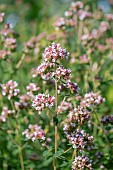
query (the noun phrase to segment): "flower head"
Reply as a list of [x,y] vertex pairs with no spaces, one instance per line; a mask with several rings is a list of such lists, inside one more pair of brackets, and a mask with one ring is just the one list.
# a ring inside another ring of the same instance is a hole
[[77,84],[77,83],[72,82],[69,80],[68,80],[66,85],[67,89],[68,87],[72,93],[77,94],[78,94],[79,90],[79,88]]
[[72,163],[72,170],[84,170],[85,168],[91,170],[92,170],[92,166],[91,162],[88,157],[84,155],[85,156],[81,156],[75,157],[74,161]]
[[72,144],[73,148],[78,148],[76,149],[81,150],[85,148],[85,149],[89,150],[93,148],[93,139],[94,141],[93,136],[91,136],[84,131],[85,130],[76,129],[76,131],[69,132],[71,129],[70,124],[69,126],[65,126],[64,129],[64,131],[68,140],[69,140],[69,143]]
[[6,58],[10,55],[10,51],[2,50],[0,50],[0,59],[5,60],[3,59],[8,59]]
[[37,92],[41,89],[40,88],[37,83],[28,83],[30,84],[26,86],[27,91],[27,95],[29,95],[32,99],[34,96],[33,92]]
[[5,41],[4,46],[9,49],[12,50],[13,50],[17,47],[16,40],[15,38],[6,38]]
[[19,102],[15,102],[15,107],[17,110],[24,109],[28,108],[30,105],[31,99],[32,101],[32,96],[27,94],[22,94],[24,95],[19,96],[19,100],[20,98]]
[[52,43],[52,45],[46,48],[43,54],[43,58],[45,62],[49,61],[54,63],[55,62],[60,59],[64,59],[69,57],[69,52],[67,52],[65,48],[64,50],[60,45],[61,44],[58,44]]
[[74,12],[82,8],[83,8],[83,3],[80,1],[76,1],[78,2],[72,2],[71,5],[70,10]]
[[74,123],[79,124],[83,124],[87,123],[90,119],[90,112],[86,109],[80,106],[79,106],[73,110],[70,111],[68,117],[68,121]]
[[32,125],[30,124],[28,128],[29,129],[27,129],[23,132],[21,133],[26,136],[26,138],[30,139],[34,142],[36,140],[45,140],[45,134],[43,130],[42,130],[40,126],[36,125]]
[[10,115],[16,112],[14,111],[16,110],[8,110],[8,108],[7,107],[3,107],[2,112],[0,116],[0,121],[5,122],[6,122],[6,120],[8,117]]
[[55,98],[54,96],[50,96],[48,93],[48,95],[42,94],[38,94],[38,95],[34,97],[32,105],[38,112],[40,115],[42,111],[46,108],[50,108],[54,106]]
[[59,66],[54,73],[54,74],[57,79],[61,79],[68,80],[70,79],[71,70],[70,69],[66,69],[62,66]]
[[59,31],[59,28],[63,29],[64,31],[66,22],[65,19],[63,17],[59,17],[61,18],[58,18],[56,22],[55,21],[54,25],[57,31],[58,29]]
[[8,96],[9,101],[13,96],[17,96],[20,92],[19,88],[18,90],[17,88],[18,84],[16,81],[10,80],[5,84],[1,84],[2,90],[2,95],[4,96]]
[[72,104],[69,102],[64,102],[62,101],[58,107],[58,112],[63,112],[68,111],[72,109]]
[[39,75],[43,78],[41,79],[48,80],[50,79],[53,78],[54,74],[50,69],[54,68],[55,66],[55,64],[54,63],[45,62],[41,63],[35,70],[34,68],[33,75],[31,76],[36,77]]
[[104,99],[101,95],[91,92],[90,93],[86,93],[84,98],[83,99],[80,104],[81,104],[82,107],[87,107],[87,108],[92,106],[99,105],[104,102],[105,102],[105,97]]

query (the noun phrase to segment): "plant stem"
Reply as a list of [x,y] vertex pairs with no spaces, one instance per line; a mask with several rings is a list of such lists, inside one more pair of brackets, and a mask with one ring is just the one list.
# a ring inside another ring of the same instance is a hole
[[72,155],[72,162],[74,158],[77,154],[76,151],[76,150],[75,148]]
[[68,151],[72,149],[72,147],[69,148],[65,151],[62,153],[64,154],[68,152]]
[[20,156],[19,154],[20,158],[21,170],[24,170],[24,163],[22,151],[22,148],[21,147],[19,148],[20,152]]
[[[55,114],[57,120],[58,114],[58,87],[57,80],[55,80],[55,89],[56,93],[55,98],[56,96],[55,101],[55,109],[56,113]],[[55,127],[55,154],[56,154],[58,146],[58,127],[56,122]],[[57,158],[55,158],[54,161],[54,170],[56,170],[56,164]]]
[[23,53],[21,58],[17,64],[16,67],[16,69],[20,69],[19,68],[22,64],[26,56],[24,53]]

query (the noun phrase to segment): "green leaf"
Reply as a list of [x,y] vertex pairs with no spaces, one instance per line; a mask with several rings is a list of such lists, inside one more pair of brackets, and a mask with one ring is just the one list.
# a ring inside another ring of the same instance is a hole
[[36,168],[38,169],[43,167],[47,167],[53,160],[52,156],[51,158],[50,158],[46,160],[41,164]]
[[69,163],[68,162],[64,162],[61,166],[60,164],[60,167],[64,167],[68,165]]
[[48,156],[49,157],[53,155],[52,150],[46,150],[43,152],[43,156],[46,157],[46,160]]
[[63,152],[62,151],[58,151],[54,154],[53,158],[56,158],[62,155]]
[[45,150],[43,153],[43,155],[44,157],[48,155],[49,151]]

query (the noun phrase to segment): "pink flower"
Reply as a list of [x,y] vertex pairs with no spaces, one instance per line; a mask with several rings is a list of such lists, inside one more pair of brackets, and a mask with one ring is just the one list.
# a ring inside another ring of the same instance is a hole
[[80,20],[84,20],[84,19],[92,17],[92,14],[89,12],[84,10],[80,10],[79,9],[78,14]]
[[91,136],[88,134],[83,130],[77,129],[71,132],[71,128],[73,127],[67,125],[67,126],[65,125],[63,130],[64,130],[65,133],[67,138],[68,139],[70,144],[72,144],[73,148],[78,148],[76,149],[81,150],[85,148],[85,149],[89,150],[93,148],[93,136]]
[[68,80],[70,79],[71,70],[70,69],[66,69],[62,66],[59,66],[54,73],[54,74],[57,79],[61,79]]
[[27,90],[32,92],[35,91],[39,91],[40,89],[40,87],[35,83],[29,83],[28,87],[27,85],[26,88]]
[[69,88],[70,89],[72,93],[78,94],[79,90],[79,88],[77,84],[78,83],[71,82],[70,80],[66,82],[68,83],[66,84],[67,88]]
[[80,1],[76,1],[78,2],[72,2],[71,5],[70,10],[74,12],[82,8],[83,8],[83,3]]
[[37,92],[41,89],[40,88],[37,83],[29,83],[29,85],[27,87],[26,85],[27,93],[32,99],[34,97],[33,92]]
[[2,90],[2,95],[4,96],[8,96],[9,101],[12,97],[19,95],[18,94],[21,92],[19,91],[21,90],[17,89],[18,83],[16,81],[10,80],[5,84],[1,84]]
[[0,50],[0,59],[4,59],[2,60],[6,59],[8,59],[6,58],[10,55],[10,51],[2,50]]
[[99,31],[103,33],[104,32],[108,30],[109,28],[109,23],[105,21],[101,22],[99,29]]
[[86,109],[80,106],[79,106],[73,110],[70,111],[68,117],[68,121],[76,124],[83,124],[87,123],[90,119],[90,112]]
[[61,44],[58,44],[52,43],[52,45],[46,48],[43,54],[43,58],[45,62],[49,61],[54,63],[55,62],[60,59],[63,59],[68,58],[69,54],[66,50],[67,49],[63,49],[60,45]]
[[49,96],[49,93],[48,95],[42,94],[38,94],[38,95],[34,97],[32,105],[38,112],[40,115],[42,111],[47,108],[50,108],[54,106],[55,98],[54,96]]
[[5,41],[4,46],[7,48],[12,50],[16,48],[17,47],[16,40],[15,38],[6,38]]
[[106,19],[109,21],[113,20],[113,14],[105,14]]
[[35,70],[34,68],[33,75],[31,76],[36,77],[39,75],[45,80],[48,80],[54,77],[53,76],[54,74],[49,70],[54,67],[55,67],[55,64],[54,63],[45,62],[41,63]]
[[36,140],[45,140],[45,134],[43,130],[42,130],[40,126],[36,125],[29,125],[28,128],[29,129],[27,129],[23,132],[21,133],[26,136],[26,138],[30,139],[34,142]]
[[91,92],[90,93],[86,93],[84,98],[83,99],[80,104],[82,107],[87,107],[87,108],[92,106],[99,105],[104,102],[105,102],[105,97],[104,99],[101,95]]
[[63,17],[59,17],[61,18],[58,18],[56,22],[54,24],[56,30],[59,30],[60,28],[64,30],[65,28],[66,22],[65,24],[65,19]]
[[5,122],[6,122],[6,120],[8,117],[10,115],[16,112],[14,111],[16,110],[8,110],[8,108],[7,107],[3,107],[2,112],[0,116],[0,121]]
[[25,94],[20,96],[19,95],[19,100],[20,98],[19,102],[15,102],[14,105],[15,103],[15,107],[17,110],[24,109],[28,108],[30,105],[31,99],[32,101],[32,96],[27,94]]
[[72,163],[72,170],[82,170],[86,168],[87,169],[92,170],[92,166],[91,162],[88,157],[84,155],[85,156],[81,156],[75,157],[74,161]]
[[80,62],[83,63],[88,63],[89,61],[89,60],[86,55],[85,53],[84,55],[80,56]]
[[68,111],[72,109],[72,104],[69,102],[61,102],[59,106],[58,107],[58,112],[63,112]]

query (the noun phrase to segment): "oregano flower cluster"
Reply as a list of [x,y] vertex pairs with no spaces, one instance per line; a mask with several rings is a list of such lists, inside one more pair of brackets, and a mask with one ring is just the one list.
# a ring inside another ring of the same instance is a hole
[[[83,169],[86,167],[89,169],[93,169],[92,168],[91,162],[89,165],[91,166],[86,166],[85,162],[86,164],[87,160],[89,163],[89,159],[85,154],[86,149],[88,151],[94,148],[94,142],[93,144],[94,139],[93,136],[92,136],[83,130],[84,125],[89,123],[91,116],[91,114],[93,114],[89,108],[91,109],[92,108],[98,106],[103,102],[106,100],[102,97],[102,96],[92,92],[89,93],[86,93],[84,98],[83,99],[82,98],[79,106],[73,109],[71,109],[69,113],[65,124],[63,129],[66,136],[69,141],[69,142],[73,147],[74,148],[78,150],[80,155],[82,152],[82,157],[80,156],[76,157],[75,155],[75,159],[72,164],[72,168],[73,170],[78,169]],[[84,160],[83,158],[84,156]],[[85,159],[86,158],[88,159]]]
[[81,156],[83,157],[77,156],[79,157],[75,157],[75,159],[72,164],[72,170],[84,170],[86,168],[90,170],[94,169],[92,167],[92,163],[87,156]]
[[70,6],[68,11],[65,11],[65,15],[64,13],[65,17],[63,18],[64,17],[57,18],[59,19],[55,22],[54,26],[55,25],[56,30],[63,29],[61,30],[66,30],[66,27],[72,27],[72,28],[76,27],[78,21],[77,20],[83,21],[88,18],[92,18],[93,17],[92,13],[85,9],[83,2],[79,1],[75,2],[72,2]]
[[20,92],[21,91],[17,88],[18,84],[16,81],[10,80],[5,84],[1,84],[2,92],[2,94],[3,96],[7,96],[9,100],[13,97],[15,96],[19,96],[18,95]]
[[[94,139],[91,135],[86,132],[82,127],[90,121],[91,115],[91,111],[89,108],[96,106],[99,106],[103,101],[104,103],[105,99],[101,97],[102,96],[95,93],[91,92],[90,93],[86,93],[84,98],[80,97],[80,104],[74,108],[71,102],[63,101],[61,102],[59,106],[57,106],[56,101],[56,95],[55,97],[48,94],[42,94],[40,93],[32,98],[32,107],[34,107],[38,112],[38,114],[40,114],[46,109],[50,109],[55,106],[58,107],[56,112],[57,116],[54,120],[58,119],[58,115],[59,113],[63,113],[68,111],[69,113],[63,129],[69,142],[73,147],[73,148],[78,150],[81,155],[82,152],[82,158],[81,156],[75,157],[75,159],[72,164],[72,170],[76,169],[75,167],[82,169],[86,167],[89,169],[93,169],[91,163],[89,163],[89,158],[86,156],[84,151],[88,151],[94,148],[94,142],[93,144]],[[69,53],[58,44],[52,43],[52,45],[46,48],[42,56],[43,61],[42,62],[35,70],[34,68],[33,78],[38,77],[39,74],[45,81],[52,80],[55,84],[57,81],[57,90],[56,88],[57,95],[62,92],[63,89],[68,89],[74,94],[78,94],[79,90],[79,89],[76,83],[72,82],[71,81],[71,70],[69,69],[64,68],[63,65],[60,65],[59,61],[63,59],[67,59],[68,56],[69,58]],[[27,88],[31,93],[36,90],[38,93],[39,87],[31,83]],[[39,138],[38,137],[36,138],[33,134],[30,136],[33,136],[32,141]],[[27,138],[28,130],[22,133],[27,135],[26,136]],[[37,134],[34,128],[34,134]]]
[[38,95],[34,97],[32,105],[38,112],[40,115],[42,111],[46,108],[50,108],[54,106],[55,98],[54,96],[50,96],[48,93],[48,95],[42,94],[38,94]]
[[45,140],[45,134],[43,130],[42,130],[40,126],[36,125],[31,125],[31,123],[28,127],[28,129],[27,129],[23,132],[21,133],[26,136],[26,138],[30,139],[34,142],[36,140],[43,140],[41,141]]

